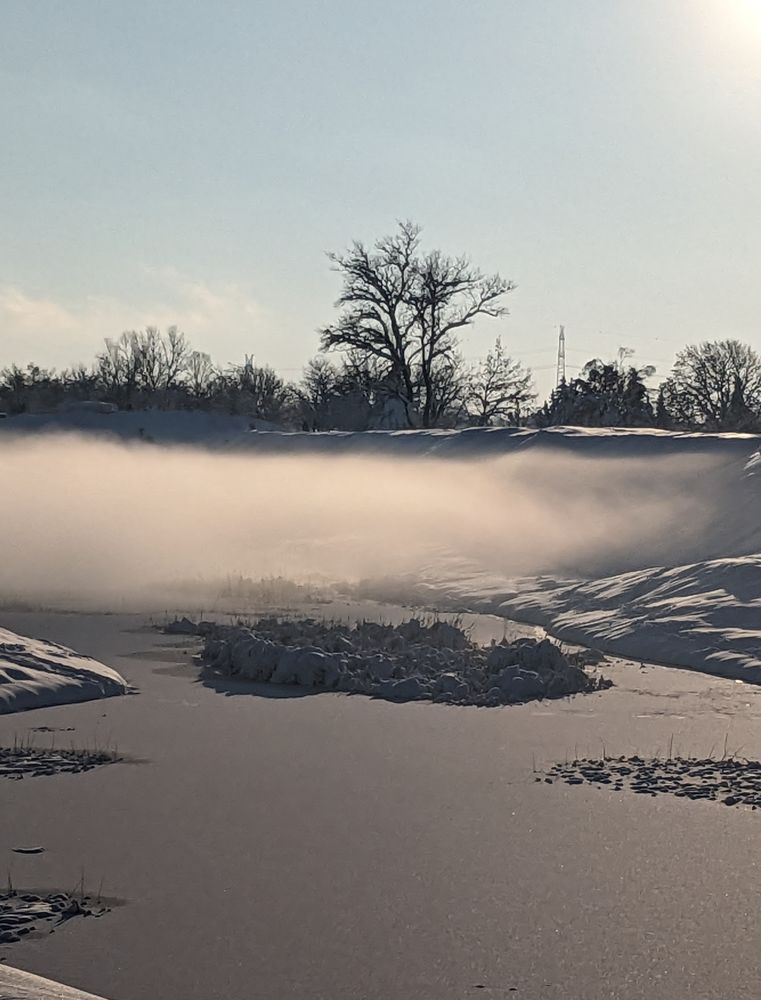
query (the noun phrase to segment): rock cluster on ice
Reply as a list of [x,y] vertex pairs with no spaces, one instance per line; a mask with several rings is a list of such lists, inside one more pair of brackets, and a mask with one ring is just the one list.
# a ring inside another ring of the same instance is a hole
[[98,766],[117,762],[122,759],[115,750],[64,748],[48,748],[36,747],[27,742],[18,742],[13,746],[0,748],[0,777],[18,780],[28,777],[49,776],[61,773],[79,773],[91,770]]
[[441,620],[427,626],[415,618],[396,627],[364,621],[352,627],[342,624],[328,624],[310,620],[299,621],[264,619],[254,627],[201,625],[199,632],[206,635],[202,659],[214,671],[254,682],[299,686],[304,688],[369,694],[395,701],[430,700],[447,703],[494,705],[593,691],[609,685],[604,679],[586,673],[578,658],[567,656],[550,640],[521,639],[484,648],[475,646],[461,629]]
[[[83,894],[77,897],[66,892],[60,892],[43,895],[35,893],[23,893],[10,888],[0,894],[0,944],[9,944],[18,942],[27,934],[34,933],[38,937],[43,929],[51,930],[55,927],[75,917],[82,916],[91,916],[98,917],[109,912],[109,908]],[[0,988],[0,997],[6,997],[5,993]]]
[[545,777],[537,776],[536,781],[552,784],[554,780],[561,780],[570,785],[606,786],[615,791],[630,790],[635,793],[654,797],[660,794],[668,794],[692,800],[721,802],[725,805],[750,807],[754,812],[761,807],[761,762],[744,758],[724,757],[720,759],[683,757],[649,758],[633,756],[576,759],[553,765],[547,772]]

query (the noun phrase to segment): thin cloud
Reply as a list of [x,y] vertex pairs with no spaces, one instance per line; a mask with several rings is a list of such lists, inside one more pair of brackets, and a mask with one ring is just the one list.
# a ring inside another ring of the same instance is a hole
[[277,328],[277,321],[254,297],[249,290],[234,282],[204,282],[169,268],[150,273],[156,288],[144,301],[128,301],[113,297],[89,296],[78,301],[59,301],[35,295],[16,285],[0,285],[0,327],[3,331],[3,350],[0,356],[0,367],[12,363],[23,365],[33,360],[44,366],[64,367],[83,361],[90,361],[102,345],[104,338],[117,336],[123,331],[153,325],[163,328],[175,324],[186,333],[195,347],[208,351],[220,362],[236,359],[242,350],[255,351],[266,333]]

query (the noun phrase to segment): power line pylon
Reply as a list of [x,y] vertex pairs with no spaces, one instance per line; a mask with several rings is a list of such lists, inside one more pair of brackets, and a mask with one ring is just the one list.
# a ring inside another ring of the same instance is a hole
[[560,325],[559,329],[558,348],[556,376],[556,387],[565,382],[566,376],[565,336],[564,326]]

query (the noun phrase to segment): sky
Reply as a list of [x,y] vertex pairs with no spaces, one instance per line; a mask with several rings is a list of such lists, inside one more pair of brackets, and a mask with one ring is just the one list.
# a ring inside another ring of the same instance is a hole
[[92,359],[104,339],[147,324],[178,326],[220,364],[252,355],[292,379],[318,350],[318,328],[334,320],[339,283],[324,255],[357,239],[370,243],[408,218],[423,226],[425,246],[468,256],[482,269],[515,280],[507,319],[482,321],[463,335],[462,353],[471,360],[482,357],[499,334],[510,353],[534,368],[541,392],[552,386],[559,324],[566,328],[569,374],[591,357],[612,358],[623,345],[665,377],[680,346],[733,336],[761,347],[761,0],[327,0],[121,0],[4,0],[0,7],[0,367],[13,362],[62,367]]

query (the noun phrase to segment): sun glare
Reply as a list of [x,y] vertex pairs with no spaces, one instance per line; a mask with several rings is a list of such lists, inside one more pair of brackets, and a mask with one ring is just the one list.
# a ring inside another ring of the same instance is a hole
[[694,10],[700,12],[707,43],[720,51],[729,51],[738,59],[743,67],[761,65],[761,0],[708,0]]
[[728,0],[724,0],[723,6],[730,10],[739,22],[739,28],[752,29],[761,31],[761,0]]

